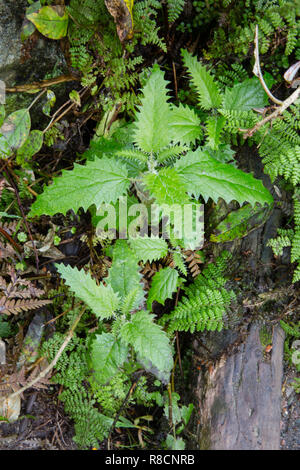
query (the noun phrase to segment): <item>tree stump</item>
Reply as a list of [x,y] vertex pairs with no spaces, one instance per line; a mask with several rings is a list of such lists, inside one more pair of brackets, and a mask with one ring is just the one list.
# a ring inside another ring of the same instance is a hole
[[198,377],[197,389],[199,393],[196,398],[198,402],[198,440],[200,449],[229,450],[274,450],[280,448],[281,385],[282,385],[284,332],[278,325],[273,328],[272,343],[272,348],[269,353],[267,348],[261,344],[259,325],[252,325],[248,336],[244,343],[240,345],[235,353],[226,358],[222,357],[214,366],[209,368],[204,374],[200,373]]

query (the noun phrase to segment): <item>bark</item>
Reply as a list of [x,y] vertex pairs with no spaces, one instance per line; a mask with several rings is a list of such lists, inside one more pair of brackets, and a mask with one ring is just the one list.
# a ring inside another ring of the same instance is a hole
[[203,374],[199,373],[197,386],[198,394],[196,398],[199,405],[200,418],[197,432],[200,449],[231,450],[274,450],[280,448],[280,437],[281,393],[284,334],[279,326],[274,326],[272,338],[272,349],[270,353],[266,353],[260,339],[260,325],[252,325],[248,336],[245,342],[239,346],[237,351],[226,359],[222,357],[217,363]]

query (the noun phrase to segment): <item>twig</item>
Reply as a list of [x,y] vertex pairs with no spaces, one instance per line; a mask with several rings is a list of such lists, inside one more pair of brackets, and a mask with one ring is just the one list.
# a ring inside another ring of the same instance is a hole
[[[176,331],[176,340],[177,350],[179,365],[180,369],[181,377],[183,377],[183,372],[182,368],[181,355],[180,349],[179,338],[178,331]],[[176,294],[175,307],[178,305],[179,294],[180,292],[180,287],[179,287]]]
[[300,97],[300,85],[283,103],[280,107],[276,108],[276,110],[265,118],[257,123],[253,128],[244,130],[241,132],[244,132],[244,139],[250,137],[256,132],[265,124],[271,120],[276,118],[280,115],[290,106]]
[[177,78],[176,69],[174,61],[172,61],[173,74],[174,78],[175,94],[176,100],[178,100],[178,91]]
[[33,90],[38,90],[42,88],[47,88],[51,86],[65,82],[73,81],[77,81],[81,79],[80,78],[70,75],[63,75],[61,76],[39,82],[35,82],[31,84],[19,85],[20,86],[6,88],[6,92],[10,93],[23,92],[32,93]]
[[169,400],[168,412],[169,418],[169,423],[171,429],[173,426],[172,406],[172,396],[171,383],[169,383],[167,388]]
[[10,168],[8,166],[8,172],[6,172],[7,178],[9,182],[13,188],[15,192],[19,208],[23,218],[26,228],[32,244],[33,250],[35,254],[36,265],[37,273],[39,272],[39,260],[37,251],[28,222],[26,218],[22,204],[18,190],[12,178],[9,173],[11,172]]
[[118,420],[121,413],[137,385],[143,373],[143,371],[141,371],[139,376],[136,381],[132,384],[118,412],[115,417],[113,422],[110,428],[107,444],[107,449],[110,450],[111,435],[114,428]]
[[27,109],[29,111],[39,99],[46,91],[46,89],[45,89],[41,91],[38,95],[32,102]]
[[[54,114],[50,122],[44,130],[43,132],[44,134],[57,122],[61,120],[63,116],[69,112],[73,107],[77,106],[78,105],[74,102],[71,103],[61,114],[56,117],[59,112],[69,103],[72,101],[70,100],[69,100],[61,106]],[[83,89],[79,93],[81,97],[81,99],[89,88],[87,87]]]
[[256,25],[255,44],[255,49],[254,53],[255,59],[255,64],[253,68],[253,72],[259,79],[265,91],[274,103],[281,105],[275,109],[276,110],[260,121],[253,127],[250,129],[240,129],[240,131],[244,133],[244,139],[252,136],[256,132],[264,125],[271,120],[276,118],[280,115],[299,98],[300,94],[300,86],[283,102],[274,97],[268,88],[264,81],[261,71],[259,59],[258,34],[258,25]]
[[265,91],[271,100],[275,103],[281,105],[283,104],[283,102],[275,97],[274,96],[268,88],[265,82],[261,71],[259,55],[258,33],[258,25],[256,25],[255,34],[255,48],[254,52],[255,62],[253,69],[253,71],[254,75],[258,77]]
[[0,228],[0,233],[12,244],[15,249],[16,250],[20,253],[22,253],[22,249],[20,245],[14,241],[12,237],[1,227]]
[[7,397],[1,398],[0,401],[12,399],[22,394],[26,390],[30,388],[37,383],[40,379],[45,377],[51,370],[56,364],[64,350],[72,338],[75,330],[86,308],[85,306],[78,315],[75,320],[64,341],[51,363],[34,379],[31,382]]

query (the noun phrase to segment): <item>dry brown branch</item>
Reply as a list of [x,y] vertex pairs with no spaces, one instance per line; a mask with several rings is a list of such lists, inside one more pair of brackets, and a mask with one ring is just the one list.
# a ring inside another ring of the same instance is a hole
[[76,81],[80,80],[81,79],[72,75],[61,75],[61,76],[47,80],[46,80],[39,82],[35,82],[30,84],[26,84],[13,87],[10,87],[6,88],[6,92],[11,93],[21,92],[24,93],[32,93],[33,90],[37,90],[37,91],[43,88],[47,88],[51,86],[65,82]]
[[271,100],[275,103],[281,105],[283,104],[283,102],[275,97],[268,88],[265,82],[261,71],[259,55],[258,31],[258,25],[256,25],[255,36],[255,48],[254,52],[255,62],[253,69],[253,71],[254,75],[258,77],[265,91]]
[[274,97],[270,91],[267,87],[264,81],[261,71],[259,59],[258,38],[258,26],[256,25],[255,45],[255,49],[254,53],[255,57],[255,64],[253,69],[253,73],[258,77],[264,89],[272,101],[281,106],[276,108],[274,112],[267,116],[263,119],[255,124],[255,126],[250,129],[240,129],[240,131],[244,133],[244,139],[252,136],[256,132],[264,125],[270,121],[277,118],[281,114],[294,103],[296,102],[300,95],[300,86],[283,102]]
[[244,130],[244,139],[250,137],[256,132],[264,125],[268,122],[272,120],[277,118],[279,116],[296,101],[300,96],[300,85],[283,103],[280,107],[279,107],[272,113],[257,123],[253,128]]
[[53,368],[56,364],[64,350],[72,338],[75,330],[83,314],[86,309],[85,306],[76,318],[63,343],[59,349],[56,355],[50,364],[36,377],[20,389],[8,396],[0,399],[1,401],[8,400],[12,399],[20,395],[26,390],[36,385],[40,380],[45,378]]

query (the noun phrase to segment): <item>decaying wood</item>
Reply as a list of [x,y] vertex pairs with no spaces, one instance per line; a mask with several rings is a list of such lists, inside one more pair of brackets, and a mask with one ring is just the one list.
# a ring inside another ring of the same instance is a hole
[[204,373],[199,373],[197,388],[198,392],[197,398],[200,417],[198,428],[198,440],[200,449],[229,450],[274,450],[280,448],[280,429],[282,369],[284,334],[280,326],[275,326],[273,331],[272,348],[269,353],[262,345],[260,339],[260,325],[252,325],[248,336],[245,342],[239,346],[237,351],[226,359],[223,357],[213,366]]

